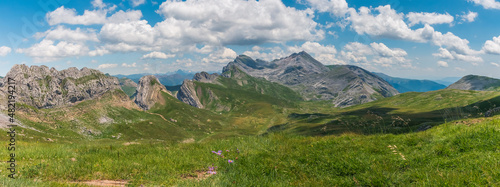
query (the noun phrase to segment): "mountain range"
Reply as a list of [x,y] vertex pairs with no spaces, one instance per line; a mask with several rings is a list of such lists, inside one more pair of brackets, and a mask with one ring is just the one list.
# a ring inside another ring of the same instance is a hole
[[401,93],[410,92],[412,91],[417,92],[424,92],[438,90],[446,88],[446,86],[437,82],[429,80],[420,80],[392,77],[382,73],[373,73],[385,80]]

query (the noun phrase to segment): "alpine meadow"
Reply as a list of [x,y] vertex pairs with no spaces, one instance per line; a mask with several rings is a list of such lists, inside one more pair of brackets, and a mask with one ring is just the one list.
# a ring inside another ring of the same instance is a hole
[[30,2],[0,2],[0,65],[0,135],[1,150],[0,186],[500,186],[500,36],[500,2],[475,0],[405,1],[309,0],[112,0],[73,1],[65,0],[41,0]]

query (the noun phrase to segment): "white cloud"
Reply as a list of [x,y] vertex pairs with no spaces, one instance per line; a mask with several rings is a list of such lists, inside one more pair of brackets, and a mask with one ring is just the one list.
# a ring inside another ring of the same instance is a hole
[[299,47],[299,46],[288,47],[288,53],[294,53],[302,51],[305,51],[310,54],[317,60],[323,63],[324,64],[337,64],[340,62],[335,58],[335,54],[337,53],[335,46],[331,45],[322,45],[316,42],[310,42],[308,41],[304,43]]
[[391,67],[394,65],[398,65],[402,67],[409,68],[413,67],[408,59],[406,59],[407,53],[405,50],[397,48],[388,48],[385,44],[381,43],[376,43],[374,42],[369,45],[364,44],[356,42],[352,42],[345,45],[340,53],[339,58],[342,61],[361,64],[368,67],[368,66],[373,68],[373,65],[376,65],[384,67]]
[[100,35],[102,39],[108,42],[114,43],[118,43],[122,42],[128,44],[139,44],[152,45],[155,41],[155,32],[153,28],[148,24],[146,20],[141,20],[139,21],[135,21],[120,23],[107,23],[101,28]]
[[168,55],[162,52],[159,52],[156,51],[152,52],[148,54],[142,56],[142,59],[148,59],[146,58],[157,59],[163,59],[172,58],[176,56],[175,54],[168,54]]
[[136,63],[128,64],[124,63],[123,62],[121,66],[124,67],[137,67]]
[[472,2],[478,5],[480,5],[484,7],[486,9],[500,9],[500,2],[498,2],[494,0],[468,0],[468,2]]
[[472,55],[468,55],[460,54],[454,51],[449,51],[449,50],[444,48],[440,48],[438,53],[434,53],[433,56],[439,57],[443,59],[456,60],[464,61],[469,62],[481,62],[484,60],[480,57]]
[[491,65],[498,67],[500,67],[500,65],[496,63],[491,62]]
[[344,0],[305,0],[311,7],[320,12],[329,12],[338,17],[340,17],[345,16],[345,15],[348,11],[348,5],[346,1]]
[[104,4],[102,0],[94,0],[90,3],[94,6],[93,7],[97,8],[101,8],[101,9],[106,7],[106,6],[105,2]]
[[110,23],[121,23],[135,21],[139,21],[142,17],[143,16],[141,11],[139,10],[126,10],[128,11],[119,10],[109,17],[107,18],[107,22]]
[[451,24],[455,18],[447,13],[446,14],[432,13],[422,12],[418,13],[414,12],[411,12],[406,15],[409,21],[409,26],[412,26],[418,24],[430,24],[428,25],[436,24],[442,24],[447,23]]
[[75,9],[67,9],[63,7],[65,6],[62,6],[51,12],[47,13],[46,17],[49,24],[50,25],[55,25],[63,23],[72,24],[90,25],[97,24],[102,24],[106,22],[106,14],[107,14],[105,10],[95,10],[91,11],[87,10],[84,11],[83,15],[75,15],[77,14]]
[[102,48],[96,48],[95,50],[89,51],[88,55],[91,56],[102,56],[109,53],[111,52],[106,49]]
[[[380,6],[373,9],[380,13],[376,15],[372,14],[372,9],[365,7],[360,7],[359,12],[353,9],[350,10],[350,17],[346,18],[351,22],[351,27],[356,33],[361,34],[366,34],[379,37],[384,37],[388,38],[406,40],[420,42],[424,42],[427,40],[421,36],[424,33],[428,33],[429,29],[425,27],[421,29],[414,31],[409,28],[407,24],[403,21],[404,14],[396,12],[389,4],[385,6]],[[433,32],[433,30],[429,32]]]
[[482,50],[487,53],[491,54],[495,54],[500,55],[500,36],[496,37],[492,37],[494,38],[491,40],[487,40],[483,46]]
[[33,58],[37,62],[44,62],[56,60],[66,57],[77,56],[82,56],[88,54],[88,49],[85,45],[78,43],[72,43],[64,41],[61,41],[56,44],[51,40],[47,40],[43,39],[40,43],[35,44],[31,47],[22,49],[22,48],[16,50],[16,52],[25,54]]
[[118,66],[117,64],[102,64],[98,66],[97,69],[101,69],[114,68]]
[[212,53],[207,57],[202,59],[202,62],[209,63],[215,62],[216,63],[222,64],[226,64],[231,61],[232,61],[237,57],[237,53],[231,49],[229,48],[224,47]]
[[90,29],[83,29],[77,28],[74,30],[69,29],[63,26],[59,26],[54,29],[45,31],[46,32],[40,32],[35,34],[34,37],[39,39],[44,37],[44,39],[53,41],[58,40],[74,42],[91,41],[99,41],[97,35],[94,30]]
[[465,69],[459,67],[455,67],[455,70],[458,71],[465,71]]
[[0,56],[5,56],[11,52],[13,50],[9,47],[5,46],[0,46]]
[[133,7],[136,7],[140,5],[145,3],[145,0],[131,0],[131,3]]
[[443,67],[449,67],[448,63],[444,61],[439,61],[437,62],[438,66]]
[[200,42],[210,44],[219,45],[236,44],[240,45],[251,44],[258,44],[268,42],[281,42],[295,40],[319,40],[324,38],[324,31],[315,29],[318,25],[313,19],[314,13],[311,9],[299,10],[291,7],[287,7],[280,1],[273,0],[259,1],[231,0],[207,0],[203,1],[195,0],[188,0],[186,1],[168,1],[161,4],[160,8],[157,12],[161,14],[165,17],[165,21],[157,25],[162,36],[167,38],[182,37],[183,42]]
[[253,46],[255,47],[252,47],[252,51],[246,51],[242,53],[254,59],[259,59],[267,61],[269,61],[280,58],[285,56],[290,55],[289,52],[285,52],[282,48],[277,46],[275,47],[265,48],[257,46]]
[[370,45],[374,51],[378,53],[380,56],[385,57],[403,57],[407,55],[407,53],[405,50],[397,48],[393,49],[388,48],[385,44],[381,43],[374,43],[376,42],[370,44]]
[[471,22],[475,21],[476,17],[477,19],[478,13],[476,12],[469,11],[468,13],[463,12],[465,13],[463,15],[459,15],[459,17],[460,17],[462,21]]

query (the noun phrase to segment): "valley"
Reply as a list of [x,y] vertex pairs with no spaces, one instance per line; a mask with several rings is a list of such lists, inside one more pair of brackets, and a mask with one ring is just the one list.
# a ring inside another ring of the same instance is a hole
[[[465,78],[455,83],[463,85],[468,81],[480,82],[486,79],[486,86],[473,90],[468,87],[450,87],[433,91],[400,93],[384,79],[359,67],[342,65],[324,66],[303,51],[268,63],[241,55],[224,67],[222,74],[201,72],[177,86],[166,86],[154,75],[144,75],[136,82],[126,78],[117,78],[92,69],[51,70],[47,67],[17,65],[6,75],[19,79],[16,119],[18,123],[17,180],[10,180],[5,175],[0,177],[2,186],[80,186],[89,181],[113,181],[131,186],[297,186],[306,185],[325,186],[336,184],[341,186],[434,185],[499,185],[499,165],[500,117],[494,109],[500,107],[500,93],[496,83],[484,78],[478,79]],[[2,105],[7,102],[4,82],[0,90]],[[0,135],[0,141],[7,142],[9,137]],[[0,155],[8,155],[8,150],[2,149]]]

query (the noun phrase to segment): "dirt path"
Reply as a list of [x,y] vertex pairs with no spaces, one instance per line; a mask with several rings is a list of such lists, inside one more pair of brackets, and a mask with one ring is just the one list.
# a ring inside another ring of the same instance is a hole
[[125,187],[127,183],[127,181],[122,181],[104,180],[91,180],[93,181],[89,181],[75,182],[73,183],[84,184],[91,186],[108,186],[121,187]]
[[148,114],[156,115],[161,117],[164,121],[168,121],[163,115],[155,113],[153,113],[146,111]]

